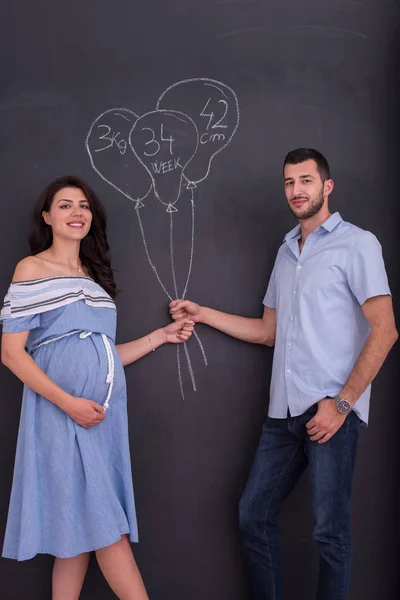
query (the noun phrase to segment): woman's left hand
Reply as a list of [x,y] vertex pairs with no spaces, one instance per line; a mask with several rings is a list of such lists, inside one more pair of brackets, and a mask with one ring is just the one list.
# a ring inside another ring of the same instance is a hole
[[163,328],[163,330],[166,336],[166,342],[173,343],[182,343],[187,341],[191,336],[194,330],[195,323],[189,319],[185,318],[174,322]]

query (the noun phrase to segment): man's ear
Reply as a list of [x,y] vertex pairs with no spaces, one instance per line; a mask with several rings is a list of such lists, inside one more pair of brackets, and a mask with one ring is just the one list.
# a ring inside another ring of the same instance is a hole
[[332,179],[329,179],[324,182],[324,196],[329,196],[332,192],[334,188],[334,183]]

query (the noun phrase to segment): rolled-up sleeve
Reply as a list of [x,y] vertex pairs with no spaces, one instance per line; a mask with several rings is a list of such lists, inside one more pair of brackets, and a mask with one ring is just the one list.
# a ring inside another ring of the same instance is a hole
[[269,308],[276,309],[276,267],[277,259],[274,266],[272,271],[267,289],[263,302],[264,306]]
[[349,287],[361,306],[370,298],[382,295],[391,295],[383,258],[381,245],[377,239],[372,233],[365,231],[360,235],[352,248],[349,259],[347,276]]

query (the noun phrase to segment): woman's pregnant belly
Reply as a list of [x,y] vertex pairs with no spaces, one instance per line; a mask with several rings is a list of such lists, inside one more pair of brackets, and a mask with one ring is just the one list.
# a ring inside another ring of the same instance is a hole
[[[94,333],[82,339],[78,333],[41,346],[33,353],[34,360],[50,379],[66,392],[74,396],[86,398],[102,404],[105,402],[110,385],[106,381],[109,369],[105,345],[100,334]],[[118,398],[125,397],[125,376],[123,367],[114,344],[109,339],[114,359],[114,378],[110,403]]]

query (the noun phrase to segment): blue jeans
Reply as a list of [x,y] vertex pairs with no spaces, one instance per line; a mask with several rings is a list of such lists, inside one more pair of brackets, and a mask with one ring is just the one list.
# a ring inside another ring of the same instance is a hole
[[315,415],[317,407],[313,406],[301,416],[282,419],[268,418],[264,425],[252,469],[240,502],[240,526],[246,559],[251,579],[253,600],[282,600],[281,571],[277,521],[283,502],[308,466],[310,478],[313,514],[315,523],[314,536],[319,548],[319,572],[317,600],[347,600],[349,591],[351,551],[350,508],[351,484],[356,455],[360,424],[360,420],[354,412],[349,413],[344,424],[330,440],[324,444],[310,441],[305,425]]

